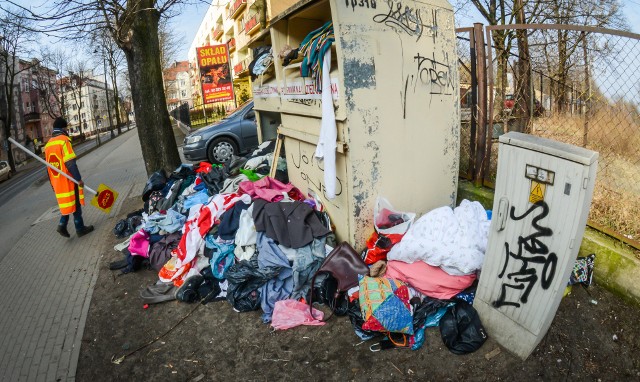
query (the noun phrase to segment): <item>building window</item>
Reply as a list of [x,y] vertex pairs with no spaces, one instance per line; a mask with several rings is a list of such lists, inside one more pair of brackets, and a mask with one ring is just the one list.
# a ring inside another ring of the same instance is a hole
[[80,107],[81,108],[85,107],[84,106],[84,102],[81,102]]
[[182,90],[181,93],[182,98],[186,98],[187,97],[187,93],[186,90]]
[[77,105],[75,104],[73,104],[72,107],[73,110],[77,110]]
[[82,115],[82,119],[86,119],[86,114],[84,113],[82,113],[81,117]]

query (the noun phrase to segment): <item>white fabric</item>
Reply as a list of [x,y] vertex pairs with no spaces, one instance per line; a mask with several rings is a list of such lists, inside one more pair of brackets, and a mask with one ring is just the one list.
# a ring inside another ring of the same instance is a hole
[[324,170],[324,176],[325,192],[328,199],[335,199],[336,181],[336,150],[337,130],[331,90],[330,76],[331,58],[331,49],[327,49],[323,59],[322,86],[322,116],[320,132],[318,144],[315,153],[315,157],[323,160]]
[[393,246],[387,256],[388,260],[397,260],[410,263],[420,260],[430,265],[439,267],[450,275],[459,276],[471,274],[482,267],[487,244],[490,221],[488,221],[486,211],[480,203],[463,200],[461,204],[453,210],[447,206],[435,209],[420,217],[409,229],[400,242]]
[[238,260],[250,260],[256,251],[257,234],[252,215],[253,203],[249,208],[241,212],[239,222],[239,227],[236,233],[235,240],[236,246],[234,250],[234,254]]

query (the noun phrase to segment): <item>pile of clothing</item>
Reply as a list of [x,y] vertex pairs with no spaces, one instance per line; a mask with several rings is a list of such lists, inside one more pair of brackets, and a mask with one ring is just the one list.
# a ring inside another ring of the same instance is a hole
[[244,158],[234,157],[222,166],[204,162],[194,165],[182,165],[169,175],[159,171],[151,175],[143,192],[144,209],[130,214],[115,225],[114,235],[127,239],[115,247],[124,254],[124,259],[111,264],[110,269],[122,269],[122,273],[129,273],[146,267],[158,272],[158,281],[140,292],[145,303],[157,303],[176,299],[185,302],[228,300],[238,312],[262,309],[264,322],[270,322],[276,302],[283,300],[305,301],[309,292],[311,279],[325,258],[329,247],[334,241],[328,216],[316,199],[306,196],[277,172],[275,179],[267,176],[273,160],[273,144],[262,144],[256,151]]

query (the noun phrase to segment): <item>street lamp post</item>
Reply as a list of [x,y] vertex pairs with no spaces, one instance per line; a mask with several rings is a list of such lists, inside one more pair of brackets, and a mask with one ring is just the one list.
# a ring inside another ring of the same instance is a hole
[[105,88],[107,107],[109,122],[109,128],[112,140],[115,136],[112,125],[112,120],[110,107],[109,100],[109,92],[107,84],[107,73],[106,56],[103,55],[104,68]]

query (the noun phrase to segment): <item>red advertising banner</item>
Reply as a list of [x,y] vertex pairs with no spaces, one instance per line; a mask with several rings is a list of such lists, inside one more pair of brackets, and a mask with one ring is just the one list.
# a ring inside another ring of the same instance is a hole
[[196,48],[202,88],[203,100],[205,104],[217,102],[233,100],[234,98],[228,50],[226,45],[215,45]]

